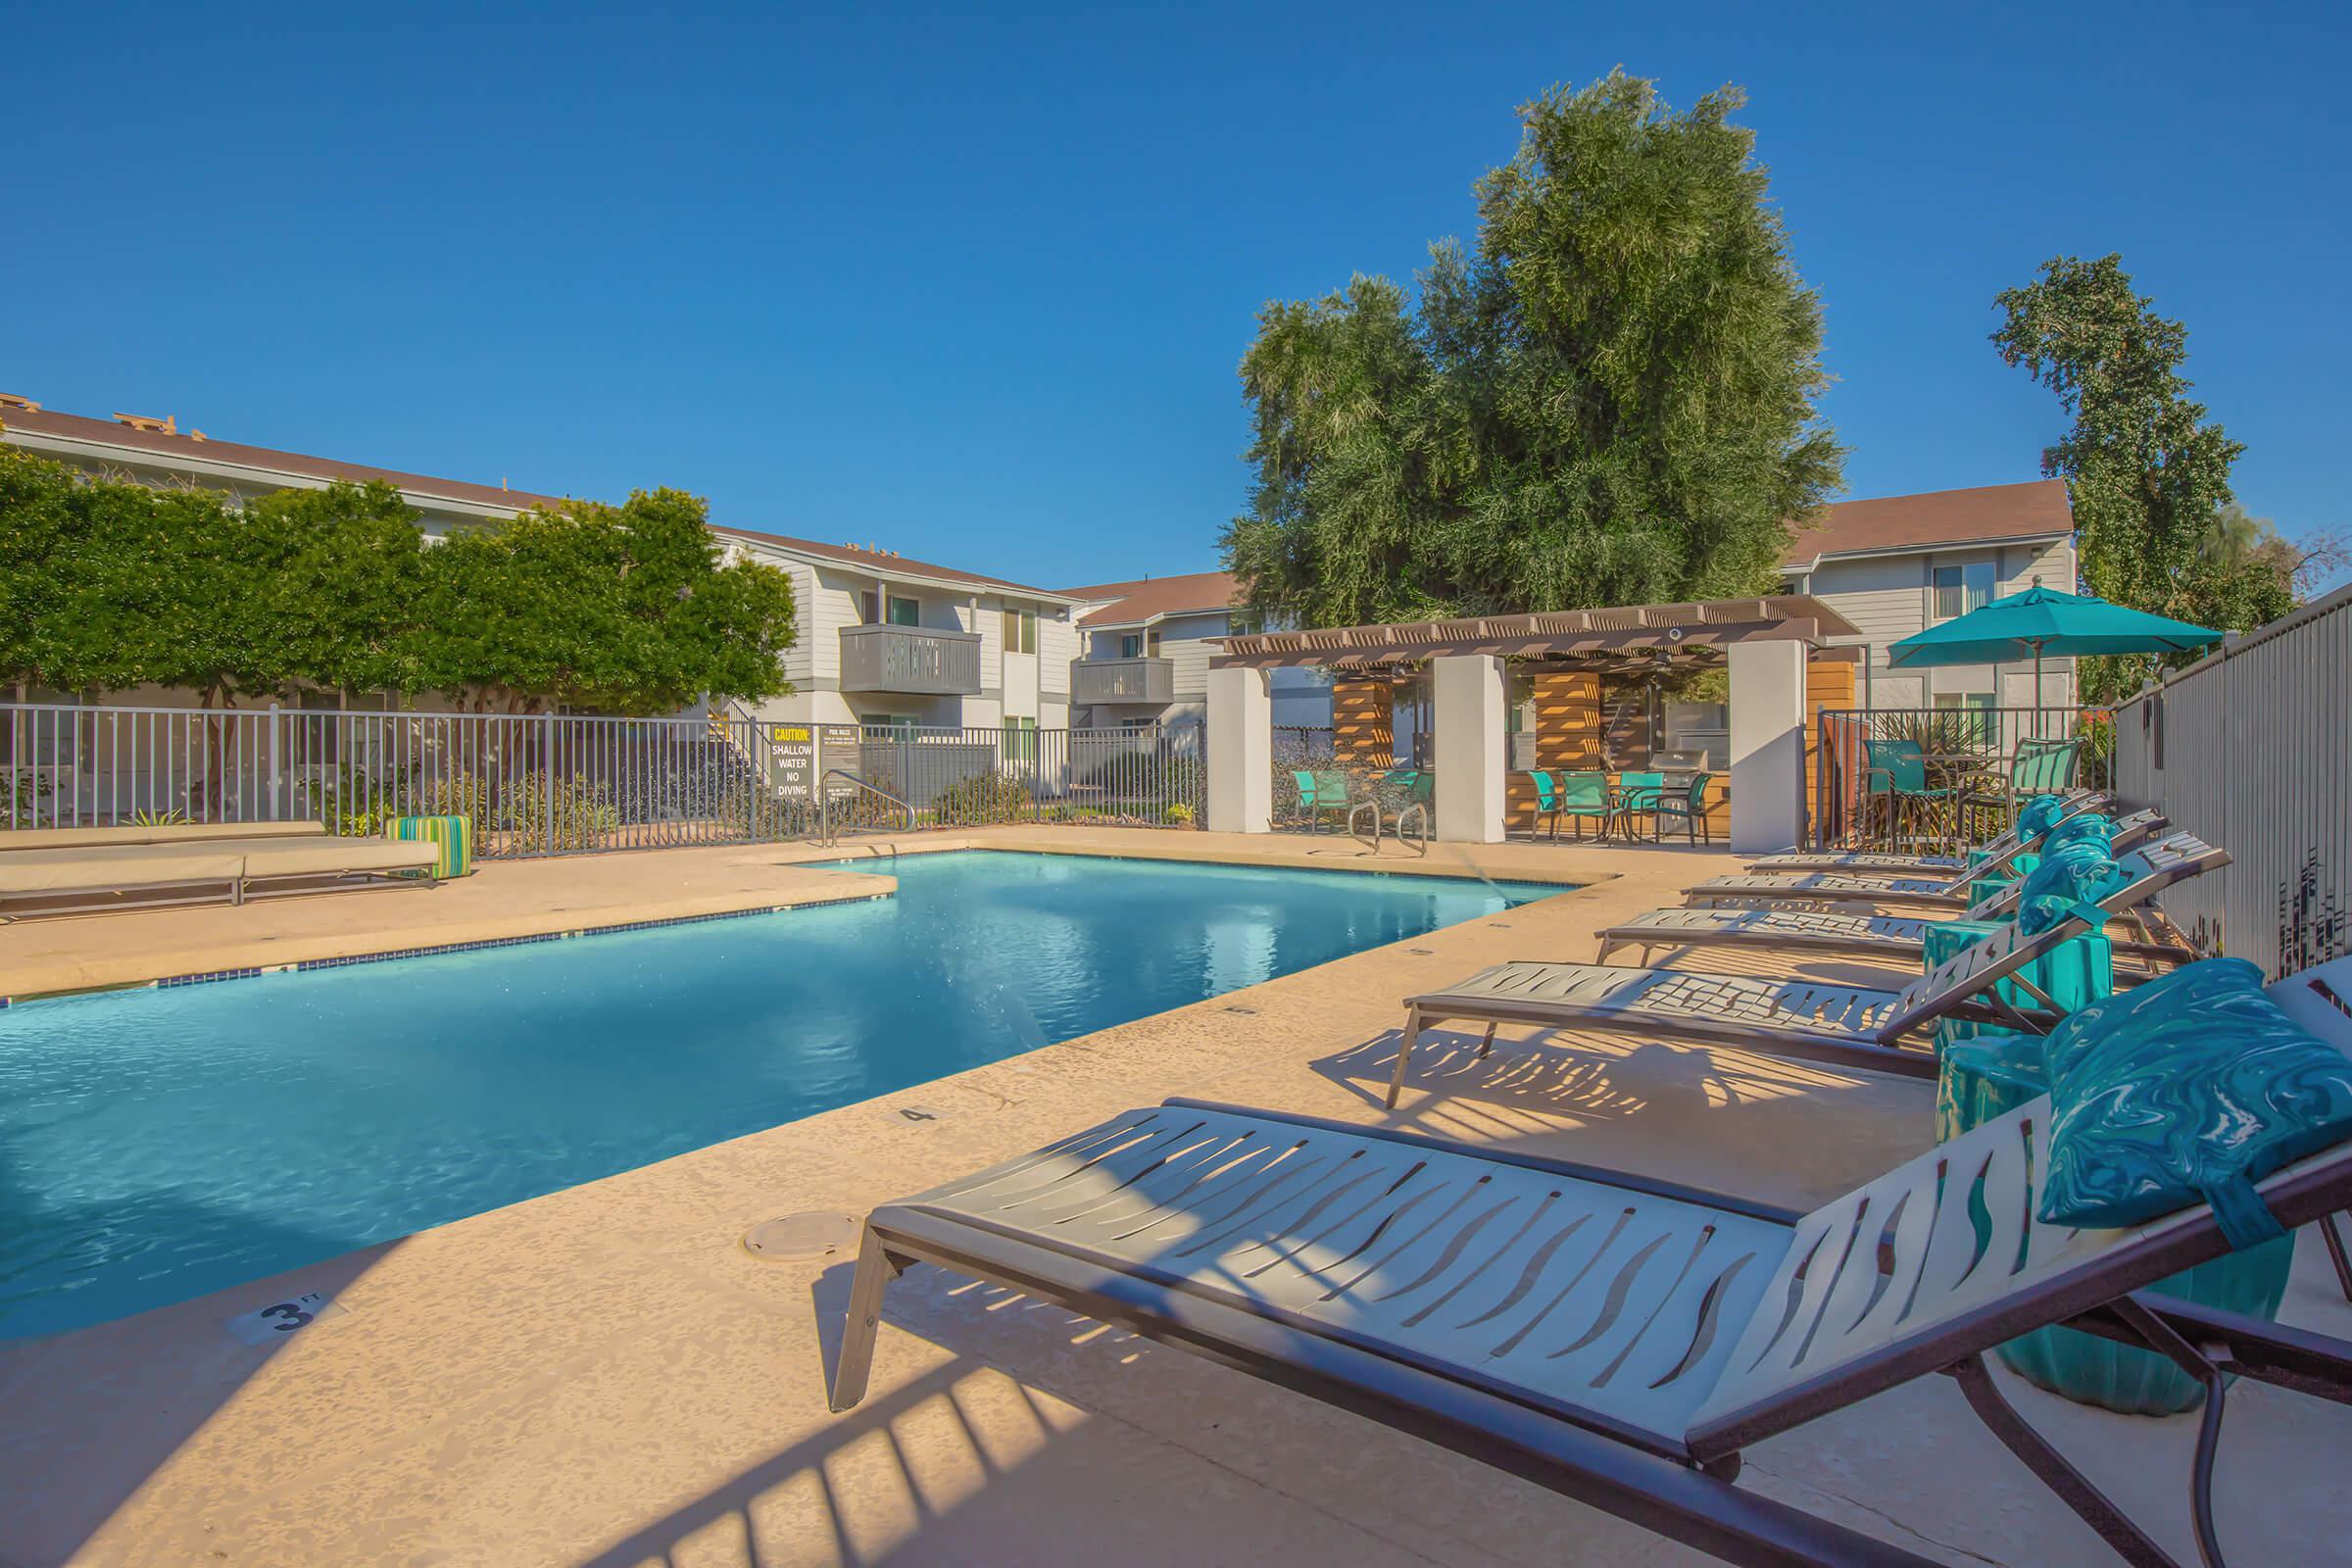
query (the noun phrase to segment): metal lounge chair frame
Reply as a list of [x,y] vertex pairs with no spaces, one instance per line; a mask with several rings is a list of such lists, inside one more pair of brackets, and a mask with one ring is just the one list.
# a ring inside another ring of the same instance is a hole
[[[2022,846],[1994,863],[1920,876],[1886,870],[1818,871],[1795,873],[1742,873],[1718,877],[1685,890],[1687,899],[1699,907],[1742,907],[1773,904],[1901,903],[1962,906],[1968,903],[1967,889],[1974,880],[2000,874],[2023,850]],[[2120,854],[2161,831],[2167,822],[2160,812],[2147,808],[2117,820],[2109,849]]]
[[[2228,1378],[2235,1375],[2352,1404],[2352,1344],[2137,1292],[2228,1250],[2210,1209],[2199,1204],[2134,1229],[2091,1230],[2040,1223],[2034,1212],[2048,1154],[2046,1096],[1931,1151],[1809,1213],[1629,1174],[1396,1131],[1183,1100],[1124,1114],[1025,1156],[873,1211],[866,1222],[827,1390],[836,1412],[862,1399],[887,1285],[912,1262],[929,1262],[1050,1300],[1408,1432],[1737,1564],[1906,1565],[1927,1559],[1735,1485],[1746,1446],[1928,1373],[1953,1375],[1974,1414],[2129,1564],[2177,1568],[2175,1560],[2004,1401],[1982,1356],[2016,1334],[2059,1323],[2167,1355],[2208,1389],[2188,1494],[2201,1554],[2222,1563],[2210,1489]],[[2352,1203],[2352,1145],[2337,1144],[2277,1173],[2260,1190],[2278,1222],[2292,1229]],[[2331,1039],[2352,1038],[2352,958],[2310,974],[2336,1007]]]
[[[1965,857],[1900,855],[1883,851],[1796,852],[1767,856],[1747,863],[1752,873],[1826,871],[1883,871],[1898,875],[1926,875],[1968,872],[1974,875],[1991,874],[2033,847],[2012,827],[1979,847],[1986,858],[1972,867]],[[2105,807],[2110,799],[2103,791],[2072,790],[2063,799],[2063,820]]]
[[[2018,971],[2088,927],[2079,914],[2071,914],[2029,936],[2012,923],[1988,934],[1898,991],[1800,980],[1516,959],[1492,966],[1446,990],[1410,997],[1387,1104],[1396,1106],[1420,1034],[1435,1022],[1469,1021],[1487,1025],[1478,1054],[1487,1055],[1499,1023],[1620,1030],[1725,1043],[1760,1053],[1920,1078],[1935,1078],[1938,1060],[1931,1049],[1903,1044],[1904,1038],[1943,1017],[1989,1021],[2020,1032],[2045,1034],[2064,1011]],[[2020,1006],[2001,996],[2002,980],[2026,994],[2032,1006]]]
[[[1698,945],[1765,946],[1908,958],[1924,953],[1926,929],[1938,921],[1931,917],[1779,908],[1674,907],[1654,910],[1600,931],[1595,962],[1605,962],[1619,947],[1640,946],[1645,965],[1654,950]],[[2118,858],[2132,880],[2098,903],[2112,917],[2133,917],[2146,927],[2148,939],[2117,942],[2118,951],[2152,960],[2178,962],[2197,955],[2152,908],[2158,893],[2178,883],[2230,863],[2230,856],[2187,834],[2175,834]],[[2005,918],[2015,910],[2024,884],[2012,881],[1968,909],[1963,918],[1980,921]]]

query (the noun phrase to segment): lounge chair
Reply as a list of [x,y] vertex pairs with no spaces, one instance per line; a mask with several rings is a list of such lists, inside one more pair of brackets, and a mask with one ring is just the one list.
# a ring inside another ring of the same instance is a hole
[[[1966,907],[1969,884],[2014,861],[2016,850],[1995,863],[1908,877],[1896,871],[1865,869],[1788,873],[1743,873],[1718,877],[1684,890],[1696,907],[1751,907],[1778,903],[1822,904],[1885,903],[1927,904]],[[2134,812],[2116,821],[2109,847],[2118,854],[2147,840],[2168,824],[2161,814],[2151,809]]]
[[[2005,1402],[1982,1357],[2016,1334],[2060,1323],[2172,1357],[2206,1384],[2208,1413],[2186,1491],[2200,1543],[2218,1563],[2209,1481],[2230,1374],[2352,1403],[2352,1345],[2138,1292],[2229,1250],[2211,1207],[2198,1203],[2136,1227],[2089,1230],[2036,1219],[2049,1154],[2050,1099],[2042,1096],[1807,1213],[1626,1173],[1378,1128],[1181,1100],[1128,1112],[1029,1154],[874,1210],[866,1220],[827,1389],[834,1411],[863,1399],[887,1285],[914,1261],[978,1277],[1220,1362],[1437,1444],[1736,1564],[1923,1565],[1928,1559],[1735,1485],[1747,1446],[1923,1376],[1947,1372],[1980,1421],[2128,1562],[2171,1565],[2174,1560]],[[2262,1201],[2289,1229],[2352,1203],[2352,1146],[2337,1142],[2262,1181]],[[2352,959],[2337,959],[2333,986],[2352,994]],[[2352,1041],[2352,1021],[2337,1015],[2331,1041]],[[2324,1006],[2303,1027],[2328,1031]]]
[[363,879],[437,884],[438,846],[426,841],[399,841],[316,834],[194,842],[19,851],[0,855],[0,913],[10,917],[157,907],[195,903],[243,903],[252,898],[338,890]]
[[[1619,947],[1641,946],[1645,961],[1655,949],[1695,945],[1759,945],[1878,956],[1900,962],[1924,953],[1927,928],[1939,923],[1938,918],[1781,908],[1660,908],[1602,930],[1595,962],[1605,962]],[[2157,895],[2169,886],[2230,863],[2229,854],[2181,832],[2117,857],[2117,864],[2131,880],[2099,902],[2110,916],[2132,916],[2153,927],[2148,939],[2119,942],[2119,951],[2157,960],[2176,961],[2195,956],[2184,940],[2148,915]],[[2014,913],[2024,883],[2012,880],[1965,911],[1964,919],[2001,920]]]
[[217,842],[223,840],[295,839],[324,837],[324,823],[315,819],[277,821],[129,824],[0,830],[0,853],[35,850],[81,849]]
[[[1387,1103],[1396,1106],[1421,1030],[1449,1020],[1486,1023],[1480,1055],[1491,1050],[1497,1024],[1516,1023],[1547,1028],[1590,1027],[1722,1042],[1776,1054],[1926,1079],[1936,1076],[1938,1058],[1924,1045],[1906,1044],[1905,1038],[1947,1016],[1994,1023],[2037,1035],[2058,1021],[2062,1011],[2017,972],[2088,926],[2072,912],[2038,933],[2024,934],[2016,924],[2003,926],[1897,991],[1813,981],[1537,960],[1514,960],[1491,966],[1452,987],[1405,999],[1406,1018]],[[2005,1000],[1997,984],[2007,979],[2036,1005],[2023,1006]]]
[[[1928,875],[1966,872],[1977,876],[2009,864],[2020,853],[2031,850],[2040,835],[2029,842],[2013,827],[1979,846],[1980,858],[1973,862],[1967,857],[1905,855],[1874,850],[1839,852],[1796,852],[1768,856],[1749,862],[1748,870],[1755,873],[1826,871],[1885,871],[1899,875]],[[2077,789],[2061,797],[2061,821],[2090,810],[2103,809],[2110,799],[2102,792]],[[2134,820],[2143,813],[2133,813],[2127,821]]]

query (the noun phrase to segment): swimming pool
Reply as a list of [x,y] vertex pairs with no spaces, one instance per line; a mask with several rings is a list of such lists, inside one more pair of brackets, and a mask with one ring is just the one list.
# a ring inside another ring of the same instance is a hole
[[30,1003],[0,1011],[0,1338],[56,1332],[203,1294],[1133,1019],[1560,891],[1550,886],[989,852],[946,852],[873,864],[901,880],[893,899],[218,983]]

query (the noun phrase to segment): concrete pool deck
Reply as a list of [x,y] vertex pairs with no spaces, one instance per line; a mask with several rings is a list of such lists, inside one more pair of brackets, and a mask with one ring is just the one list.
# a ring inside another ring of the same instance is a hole
[[[823,1410],[817,1307],[837,1314],[847,1277],[836,1261],[765,1262],[742,1250],[744,1231],[779,1214],[860,1210],[1167,1095],[1194,1095],[1494,1143],[1811,1205],[1929,1143],[1930,1087],[1717,1051],[1582,1034],[1504,1038],[1482,1063],[1464,1035],[1430,1036],[1396,1113],[1381,1106],[1402,997],[1507,956],[1590,956],[1596,927],[1677,898],[1726,858],[1676,850],[1511,846],[1433,849],[1431,868],[1592,883],[1577,891],[194,1301],[0,1352],[0,1564],[455,1564],[697,1568],[796,1564],[1681,1564],[1704,1558],[1536,1488],[1234,1373],[1019,1298],[921,1269],[893,1294],[867,1404],[839,1419]],[[1757,1446],[1742,1482],[1952,1564],[2099,1563],[2103,1549],[1969,1417],[1955,1388],[1930,1379]],[[2240,1563],[2341,1561],[2352,1539],[2352,1497],[2332,1482],[2352,1412],[2254,1386],[2232,1393],[2216,1489],[2224,1543]],[[2184,1560],[2193,1560],[2183,1495],[2194,1423],[2122,1418],[2047,1397],[2003,1376],[2012,1400]],[[1329,841],[1052,829],[968,834],[973,845],[1325,864],[1348,853]],[[762,853],[697,849],[564,862],[668,889],[723,874],[750,890],[821,875]],[[338,1308],[276,1346],[247,1347],[223,1321],[310,1290]],[[2340,1335],[2352,1319],[2307,1245],[2283,1317]],[[1766,958],[1719,948],[1685,954],[1682,967],[1770,968]],[[1785,964],[1823,977],[1891,981],[1891,973],[1820,958]],[[724,874],[683,860],[746,855]],[[152,915],[73,922],[93,933]]]

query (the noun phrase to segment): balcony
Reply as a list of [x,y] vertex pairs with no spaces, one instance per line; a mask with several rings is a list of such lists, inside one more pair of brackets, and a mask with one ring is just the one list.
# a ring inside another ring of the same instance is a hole
[[1173,661],[1162,657],[1073,661],[1071,699],[1074,704],[1124,704],[1163,707],[1173,702]]
[[841,628],[841,689],[846,692],[880,692],[921,695],[975,696],[981,691],[980,639],[977,633],[939,630],[889,624],[868,624]]

